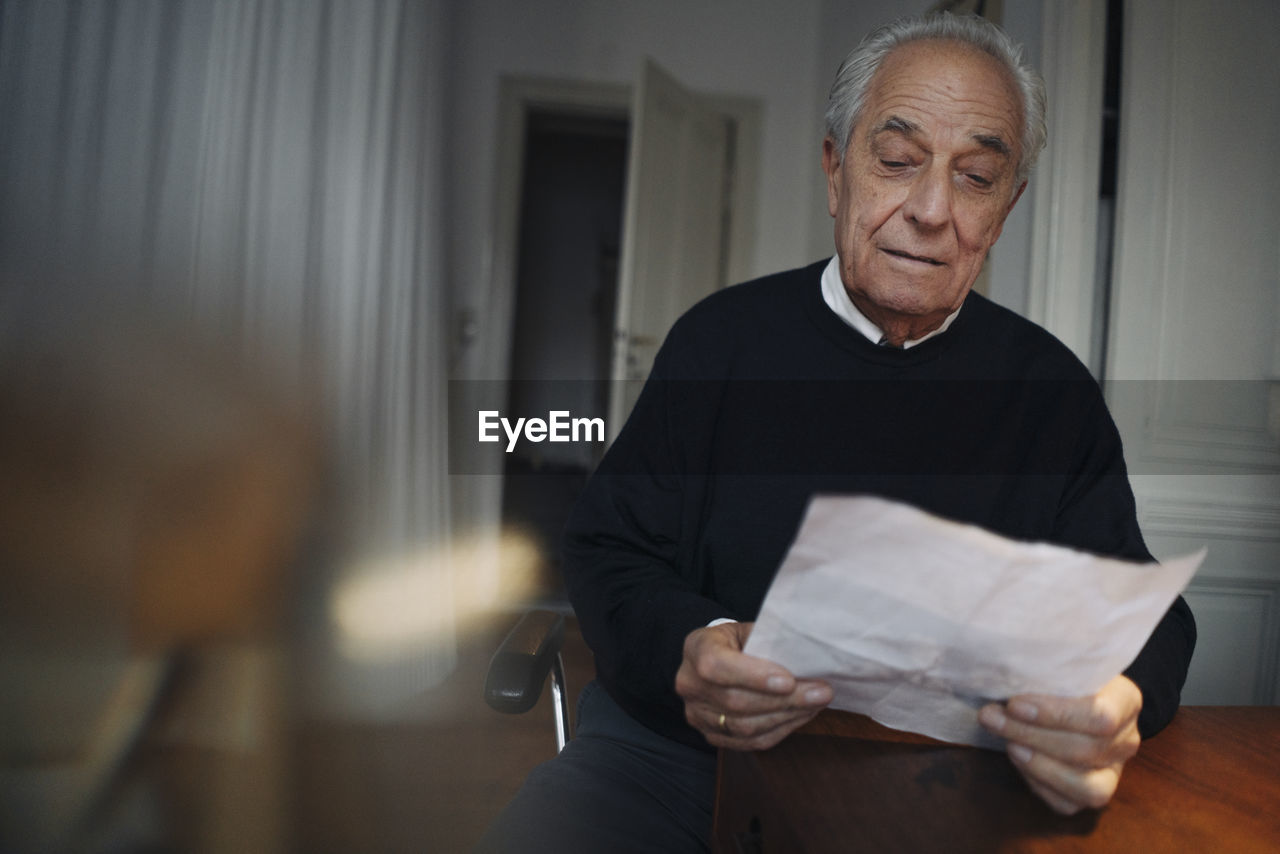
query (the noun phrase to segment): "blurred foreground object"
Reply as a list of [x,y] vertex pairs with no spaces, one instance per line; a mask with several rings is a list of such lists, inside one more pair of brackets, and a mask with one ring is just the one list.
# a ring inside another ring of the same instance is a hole
[[34,312],[17,323],[11,314],[0,343],[0,695],[0,850],[85,850],[273,851],[282,849],[288,832],[286,706],[280,607],[305,529],[315,518],[323,458],[318,430],[302,401],[282,399],[263,377],[269,374],[181,325],[156,322],[139,312]]

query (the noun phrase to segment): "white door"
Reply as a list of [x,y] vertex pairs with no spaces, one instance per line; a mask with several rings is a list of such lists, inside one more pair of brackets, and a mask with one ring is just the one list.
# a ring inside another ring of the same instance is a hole
[[1166,3],[1126,3],[1117,224],[1106,390],[1121,427],[1147,541],[1158,557],[1208,544],[1209,557],[1186,595],[1198,620],[1200,637],[1183,701],[1191,703],[1280,703],[1280,328],[1280,66],[1272,58],[1280,36],[1280,17],[1269,0],[1247,0],[1225,5],[1195,0],[1172,0]]
[[676,319],[697,300],[725,284],[730,143],[729,121],[652,62],[646,59],[634,97],[627,189],[617,301],[608,428],[610,442],[622,427],[664,337]]

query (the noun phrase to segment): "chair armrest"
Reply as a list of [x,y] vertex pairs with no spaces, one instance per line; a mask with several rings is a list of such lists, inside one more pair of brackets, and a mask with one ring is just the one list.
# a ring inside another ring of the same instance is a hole
[[554,612],[538,610],[526,613],[507,636],[490,661],[484,691],[486,703],[496,711],[509,714],[523,713],[532,708],[540,696],[542,687],[563,645],[565,628],[563,616]]

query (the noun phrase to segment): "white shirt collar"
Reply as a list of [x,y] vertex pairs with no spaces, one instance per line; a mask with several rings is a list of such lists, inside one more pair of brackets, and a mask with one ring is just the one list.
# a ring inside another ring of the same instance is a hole
[[[823,271],[821,278],[821,288],[824,301],[838,317],[873,343],[880,343],[884,336],[883,331],[865,316],[853,303],[844,287],[840,274],[838,256],[833,256]],[[947,317],[939,327],[920,338],[906,341],[902,348],[906,350],[946,331],[959,314],[960,308]]]

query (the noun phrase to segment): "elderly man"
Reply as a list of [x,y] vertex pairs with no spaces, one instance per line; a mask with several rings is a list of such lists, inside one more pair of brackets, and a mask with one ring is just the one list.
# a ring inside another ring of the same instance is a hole
[[[1134,560],[1151,560],[1141,537],[1117,434],[1097,387],[1081,364],[1046,331],[970,292],[982,264],[1022,191],[1045,136],[1043,87],[1005,34],[980,19],[944,16],[899,21],[870,35],[845,61],[831,90],[822,158],[837,253],[832,260],[720,291],[694,308],[672,328],[632,416],[589,486],[567,528],[565,579],[600,676],[581,699],[578,737],[560,758],[538,768],[488,838],[525,851],[558,841],[568,850],[703,850],[709,833],[714,771],[712,748],[767,749],[809,720],[831,700],[831,687],[741,653],[753,619],[811,495],[821,491],[879,494],[1016,538],[1050,542]],[[1020,696],[981,709],[981,724],[1007,739],[1009,757],[1036,793],[1059,813],[1106,805],[1115,790],[1125,761],[1173,716],[1194,643],[1194,621],[1179,599],[1131,666],[1091,697]]]

